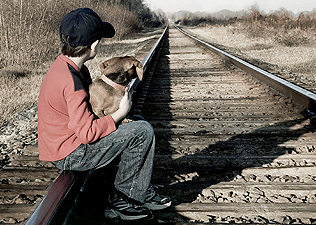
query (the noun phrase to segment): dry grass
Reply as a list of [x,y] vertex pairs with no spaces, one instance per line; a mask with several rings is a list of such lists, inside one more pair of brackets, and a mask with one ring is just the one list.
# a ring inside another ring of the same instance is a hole
[[316,87],[316,69],[315,65],[316,59],[316,10],[295,15],[291,12],[281,8],[281,9],[270,14],[266,14],[260,11],[258,6],[254,5],[242,15],[235,14],[234,16],[227,15],[226,19],[218,20],[215,15],[191,14],[185,15],[177,21],[181,24],[186,20],[187,24],[197,24],[194,28],[190,29],[192,34],[196,34],[202,38],[233,54],[272,72],[281,73],[284,78],[289,77],[291,81],[295,81],[298,84],[312,87]]
[[[241,23],[237,23],[227,26],[213,26],[194,28],[189,28],[190,32],[194,33],[201,37],[209,42],[224,46],[233,54],[248,59],[252,59],[270,64],[275,65],[285,70],[290,71],[301,79],[310,83],[314,84],[316,80],[316,67],[314,66],[316,61],[316,31],[312,29],[306,30],[300,30],[299,32],[295,29],[285,32],[269,28],[262,28],[259,34],[253,35],[253,31],[249,33],[249,27]],[[285,40],[291,41],[292,44],[284,44]]]
[[42,76],[40,76],[36,73],[31,73],[27,71],[19,72],[17,71],[3,70],[1,71],[0,94],[0,105],[1,103],[0,112],[0,126],[12,115],[26,108],[33,106],[37,100],[38,92],[42,80]]
[[65,14],[74,9],[80,7],[89,7],[96,11],[104,21],[108,21],[114,25],[116,29],[116,39],[120,39],[129,34],[133,33],[139,24],[138,18],[136,14],[130,11],[126,7],[119,5],[115,5],[109,6],[107,1],[103,1],[81,0],[82,1],[72,0],[65,1],[59,0],[54,1],[46,0],[0,0],[0,43],[1,47],[0,54],[0,68],[11,66],[18,67],[30,67],[39,66],[58,55],[60,42],[59,39],[59,25],[62,18]]

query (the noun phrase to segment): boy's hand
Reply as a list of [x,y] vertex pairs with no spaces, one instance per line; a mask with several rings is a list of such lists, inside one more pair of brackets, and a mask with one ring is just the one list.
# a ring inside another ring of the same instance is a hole
[[111,115],[115,123],[116,123],[125,117],[127,117],[126,116],[130,110],[132,105],[131,97],[132,95],[131,93],[127,91],[124,95],[120,103],[119,108],[116,112],[112,113]]

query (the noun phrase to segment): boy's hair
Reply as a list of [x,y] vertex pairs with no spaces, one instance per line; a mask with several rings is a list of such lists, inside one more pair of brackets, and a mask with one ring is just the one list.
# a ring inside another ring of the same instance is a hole
[[70,40],[69,36],[64,34],[61,34],[61,40],[63,44],[62,46],[62,50],[61,50],[63,55],[66,55],[72,57],[79,57],[85,54],[91,47],[91,45],[85,46],[81,46],[73,47],[69,45]]

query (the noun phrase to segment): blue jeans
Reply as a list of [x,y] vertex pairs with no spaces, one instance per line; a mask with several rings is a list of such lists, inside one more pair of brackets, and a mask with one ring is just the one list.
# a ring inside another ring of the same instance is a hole
[[68,156],[58,161],[53,162],[56,166],[58,168],[62,170],[68,170],[85,171],[98,169],[107,165],[118,156],[121,156],[121,158],[116,176],[114,181],[114,185],[116,189],[130,198],[142,203],[144,203],[146,192],[150,184],[152,175],[155,144],[155,140],[154,131],[150,123],[143,120],[139,120],[119,125],[117,130],[99,140],[91,144],[82,144]]

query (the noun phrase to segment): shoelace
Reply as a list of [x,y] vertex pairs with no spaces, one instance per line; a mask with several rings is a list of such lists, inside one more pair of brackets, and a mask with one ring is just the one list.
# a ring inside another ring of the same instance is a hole
[[156,191],[154,190],[155,186],[154,185],[150,185],[147,191],[146,195],[146,199],[147,201],[151,199],[156,196]]
[[110,201],[113,206],[119,210],[122,210],[133,207],[133,204],[130,203],[121,198],[116,198],[112,201]]

